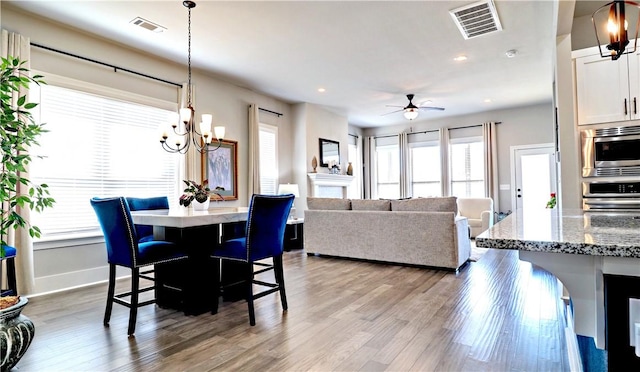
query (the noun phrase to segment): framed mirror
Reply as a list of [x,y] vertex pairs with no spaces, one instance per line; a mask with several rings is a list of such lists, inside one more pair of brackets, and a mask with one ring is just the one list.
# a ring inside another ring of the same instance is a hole
[[339,165],[340,163],[340,157],[339,142],[331,140],[321,138],[319,139],[320,159],[320,167],[328,167],[330,162],[332,161]]

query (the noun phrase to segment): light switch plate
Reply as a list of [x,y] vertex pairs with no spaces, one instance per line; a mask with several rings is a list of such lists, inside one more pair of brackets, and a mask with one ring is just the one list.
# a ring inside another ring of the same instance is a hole
[[640,323],[640,299],[633,298],[629,298],[629,319],[630,341],[630,346],[636,346],[635,323]]

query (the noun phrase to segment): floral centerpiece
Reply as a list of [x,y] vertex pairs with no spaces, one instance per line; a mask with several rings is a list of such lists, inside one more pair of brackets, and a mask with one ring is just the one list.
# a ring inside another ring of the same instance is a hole
[[184,190],[182,195],[179,199],[179,204],[183,206],[187,207],[195,200],[201,203],[203,203],[210,198],[210,189],[208,185],[208,180],[204,180],[201,185],[192,180],[182,180],[187,186]]
[[217,195],[221,200],[225,199],[217,191],[224,191],[224,188],[219,186],[215,188],[215,192],[210,190],[208,180],[204,180],[201,185],[192,180],[182,180],[187,186],[184,190],[182,195],[179,199],[179,204],[183,206],[188,207],[194,200],[200,203],[204,203],[210,199],[210,195]]

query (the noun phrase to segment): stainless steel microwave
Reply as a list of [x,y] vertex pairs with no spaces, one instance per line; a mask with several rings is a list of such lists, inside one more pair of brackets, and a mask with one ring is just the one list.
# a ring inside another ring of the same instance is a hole
[[615,127],[596,129],[581,130],[582,154],[582,177],[636,176],[640,176],[640,126],[628,126],[626,127]]

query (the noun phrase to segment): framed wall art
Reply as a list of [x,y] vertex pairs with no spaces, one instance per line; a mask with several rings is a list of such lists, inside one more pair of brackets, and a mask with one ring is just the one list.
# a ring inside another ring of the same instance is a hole
[[[220,146],[216,151],[217,143],[208,144],[209,151],[202,153],[201,164],[201,176],[203,180],[208,180],[209,188],[222,196],[224,200],[238,200],[237,169],[237,141],[227,140],[223,140]],[[212,194],[210,199],[213,201],[219,200],[218,195]],[[222,189],[214,190],[221,187]]]

